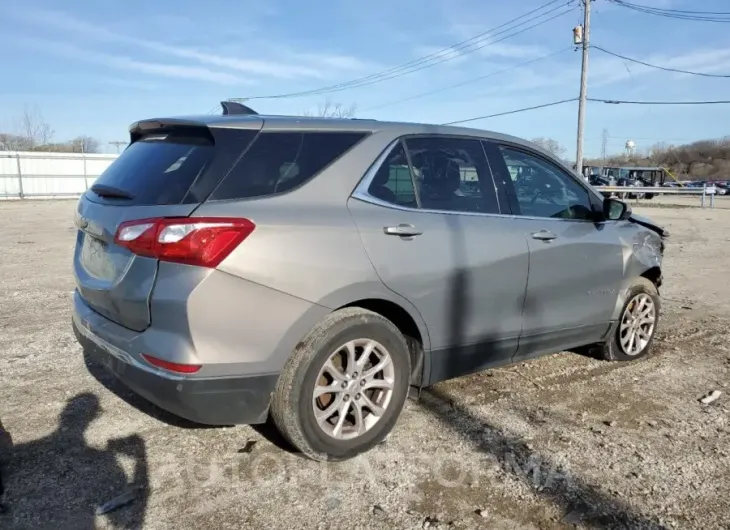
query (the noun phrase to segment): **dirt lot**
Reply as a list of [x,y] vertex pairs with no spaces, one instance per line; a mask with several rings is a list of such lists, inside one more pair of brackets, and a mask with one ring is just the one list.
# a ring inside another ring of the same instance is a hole
[[[72,224],[73,202],[0,202],[0,416],[16,444],[6,498],[10,513],[0,516],[1,528],[314,528],[563,528],[575,525],[591,528],[730,528],[730,395],[730,350],[726,340],[730,323],[730,210],[653,207],[637,210],[667,225],[672,235],[665,262],[664,317],[653,357],[631,364],[614,364],[566,353],[441,384],[422,395],[421,402],[410,401],[390,439],[369,454],[348,462],[323,466],[283,450],[270,428],[197,428],[155,410],[110,381],[98,367],[87,368],[70,328],[71,260],[75,234]],[[105,515],[94,515],[94,507],[127,491],[135,498],[131,504]],[[697,400],[715,388],[724,392],[711,406]],[[124,490],[134,480],[142,490]]]

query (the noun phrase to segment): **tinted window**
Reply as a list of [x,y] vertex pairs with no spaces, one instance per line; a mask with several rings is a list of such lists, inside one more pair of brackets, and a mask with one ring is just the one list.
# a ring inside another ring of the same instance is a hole
[[478,140],[442,137],[418,137],[406,139],[406,144],[422,208],[429,209],[468,212],[495,213],[499,212],[495,188],[482,146]]
[[588,191],[567,174],[556,166],[539,157],[509,147],[499,146],[513,184],[522,215],[540,217],[589,220],[593,218]]
[[400,142],[390,153],[373,178],[368,189],[370,195],[384,201],[406,207],[417,207],[417,203],[412,179],[404,147]]
[[344,132],[271,132],[260,134],[239,162],[225,178],[211,196],[211,200],[237,199],[266,196],[288,191],[312,178],[336,159],[345,153],[364,137],[366,133]]
[[181,203],[186,194],[195,181],[204,173],[213,160],[215,152],[215,142],[209,131],[203,128],[176,130],[147,135],[131,144],[106,170],[95,182],[92,190],[112,189],[117,190],[128,197],[121,204],[167,205]]

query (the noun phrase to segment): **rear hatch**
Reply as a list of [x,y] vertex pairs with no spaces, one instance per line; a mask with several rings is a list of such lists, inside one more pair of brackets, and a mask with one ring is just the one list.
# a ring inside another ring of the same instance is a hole
[[233,166],[260,130],[263,122],[257,118],[249,118],[243,128],[208,127],[201,123],[182,120],[149,120],[137,123],[131,129],[131,144],[97,180],[79,201],[76,215],[77,237],[74,266],[78,292],[90,307],[107,318],[130,329],[141,331],[150,325],[150,298],[158,270],[158,259],[136,254],[114,240],[120,224],[133,220],[176,217],[188,217],[208,196]]

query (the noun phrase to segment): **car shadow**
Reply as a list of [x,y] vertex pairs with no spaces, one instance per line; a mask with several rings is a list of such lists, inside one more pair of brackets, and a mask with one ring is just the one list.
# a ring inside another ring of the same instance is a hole
[[484,420],[456,401],[446,391],[436,388],[424,389],[420,403],[423,408],[465,439],[477,451],[491,455],[501,463],[504,470],[530,487],[536,496],[547,500],[560,509],[567,517],[589,528],[635,528],[663,530],[669,528],[641,514],[635,513],[630,505],[601,491],[597,487],[587,483],[577,474],[570,470],[568,466],[534,450],[522,438],[510,434]]
[[101,364],[96,362],[85,350],[83,354],[85,364],[89,373],[101,384],[108,390],[128,404],[143,413],[159,421],[171,426],[186,429],[214,429],[220,427],[201,424],[182,418],[164,410],[140,396],[127,387],[104,368]]
[[[89,372],[99,383],[126,403],[141,412],[167,425],[184,429],[214,429],[221,428],[224,426],[207,425],[198,423],[182,418],[164,410],[140,396],[128,388],[84,351],[84,361]],[[270,416],[265,423],[249,426],[260,435],[279,449],[292,453],[297,453],[296,449],[282,436]]]
[[[144,440],[136,434],[109,440],[103,449],[86,445],[85,433],[91,423],[102,414],[98,397],[91,393],[83,393],[69,399],[60,415],[57,428],[47,436],[13,446],[7,450],[7,461],[3,477],[5,486],[5,513],[0,516],[0,528],[39,528],[82,529],[97,528],[98,518],[106,519],[107,527],[116,529],[129,528],[143,528],[149,493],[148,464]],[[119,461],[119,455],[133,460],[131,477],[127,476]]]
[[250,425],[251,428],[273,445],[281,450],[301,457],[305,459],[307,458],[293,446],[289,442],[280,432],[276,426],[270,415],[266,422],[261,424]]

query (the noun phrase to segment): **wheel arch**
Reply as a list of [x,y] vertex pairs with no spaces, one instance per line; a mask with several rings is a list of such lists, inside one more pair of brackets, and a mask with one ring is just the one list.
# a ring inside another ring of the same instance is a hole
[[405,337],[408,343],[411,356],[411,385],[421,386],[423,382],[427,380],[430,369],[430,338],[427,327],[423,318],[417,309],[408,300],[387,288],[380,282],[366,282],[342,289],[330,294],[318,303],[333,310],[349,307],[360,307],[377,313],[394,323]]
[[625,282],[617,297],[611,321],[616,321],[619,317],[627,296],[629,288],[634,280],[639,277],[644,278],[652,282],[657,288],[657,292],[662,284],[662,270],[660,265],[652,264],[654,265],[645,265],[636,273],[631,275]]
[[[426,372],[431,366],[425,361],[430,358],[427,353],[429,350],[424,347],[424,335],[412,315],[400,305],[392,301],[378,298],[368,298],[351,302],[339,308],[356,307],[372,311],[391,321],[404,336],[408,345],[411,362],[411,372],[410,379],[411,385],[422,386],[428,374]],[[428,337],[426,333],[426,341]]]
[[658,289],[662,284],[663,278],[662,274],[662,270],[660,266],[656,265],[647,269],[639,275],[651,281]]

